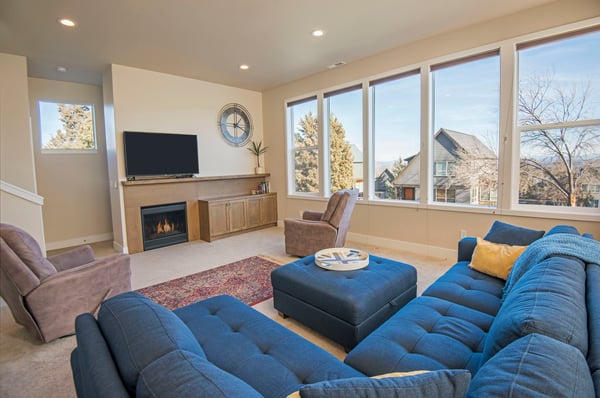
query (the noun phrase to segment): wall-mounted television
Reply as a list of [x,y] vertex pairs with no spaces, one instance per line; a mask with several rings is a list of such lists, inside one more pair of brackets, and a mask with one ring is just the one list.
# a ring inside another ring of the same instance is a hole
[[197,136],[189,134],[159,133],[125,131],[123,135],[124,145],[125,166],[127,178],[131,179],[137,177],[169,176],[180,177],[191,176],[199,172]]

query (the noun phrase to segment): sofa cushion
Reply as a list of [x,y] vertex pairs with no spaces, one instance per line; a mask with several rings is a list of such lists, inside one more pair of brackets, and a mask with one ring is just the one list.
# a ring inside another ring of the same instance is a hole
[[579,232],[576,227],[568,225],[556,225],[551,228],[544,236],[547,236],[559,233],[565,233],[570,234],[579,235]]
[[243,398],[262,397],[257,391],[243,381],[220,369],[199,355],[184,350],[175,350],[157,359],[144,368],[139,375],[136,391],[136,397],[140,398],[153,397],[159,397],[163,398],[196,397],[226,398],[235,397]]
[[331,380],[305,386],[300,389],[300,397],[305,398],[349,398],[353,397],[376,398],[460,398],[464,397],[467,391],[471,377],[469,372],[465,370],[439,370],[413,375],[408,375],[400,377],[368,378],[367,377]]
[[423,296],[430,296],[440,298],[492,316],[496,315],[501,305],[502,290],[504,285],[504,281],[469,268],[467,262],[459,262],[453,266],[422,293]]
[[552,337],[567,344],[573,345],[586,355],[588,347],[587,316],[585,297],[586,274],[584,268],[580,262],[571,258],[552,257],[539,264],[525,273],[506,297],[491,327],[485,343],[483,354],[482,363],[494,356],[499,350],[523,336],[533,333],[538,333]]
[[192,331],[201,345],[209,361],[225,371],[243,380],[264,396],[285,396],[299,389],[302,385],[332,379],[364,376],[359,372],[344,364],[332,355],[255,310],[230,296],[216,296],[175,310],[174,313],[182,319]]
[[591,397],[595,396],[594,388],[587,364],[584,357],[578,349],[543,335],[533,333],[510,344],[482,366],[472,380],[467,397],[500,397],[504,398],[517,397],[553,397]]
[[530,229],[509,224],[499,221],[494,221],[489,231],[484,237],[484,239],[490,242],[506,244],[510,245],[527,246],[544,235],[544,231]]
[[587,286],[586,293],[586,297],[588,309],[588,320],[589,342],[588,354],[587,358],[589,367],[593,377],[596,391],[600,392],[600,288],[600,265],[596,264],[587,264],[587,278],[586,282]]
[[182,321],[170,311],[136,292],[127,292],[107,300],[102,304],[98,316],[98,323],[114,357],[116,363],[126,388],[130,393],[134,393],[140,371],[152,362],[168,353],[179,349],[189,351],[201,357],[205,357],[202,349],[192,333]]
[[514,246],[490,242],[477,237],[477,244],[473,253],[472,259],[469,266],[476,270],[492,276],[506,280],[507,277],[516,259],[526,248],[526,246]]
[[466,369],[474,372],[478,368],[487,331],[493,320],[492,316],[437,297],[420,296],[410,302],[362,341],[347,356],[344,362],[370,376],[380,374],[400,371],[454,369]]
[[71,364],[77,395],[79,397],[99,398],[106,397],[117,398],[130,397],[122,382],[112,355],[95,318],[89,313],[82,313],[75,320],[75,326],[77,345],[71,355]]

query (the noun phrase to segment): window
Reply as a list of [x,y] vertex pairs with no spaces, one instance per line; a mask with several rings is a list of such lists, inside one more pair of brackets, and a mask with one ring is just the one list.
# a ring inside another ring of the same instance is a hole
[[434,191],[434,201],[439,202],[451,203],[455,203],[455,200],[456,190],[453,189],[437,188]]
[[[498,180],[498,160],[497,149],[499,125],[500,74],[499,51],[491,52],[432,66],[433,96],[433,176],[434,202],[452,202],[465,205],[488,206],[495,207],[497,202],[488,200],[482,202],[478,193],[484,191],[496,191]],[[453,192],[452,198],[437,194],[440,188]]]
[[[304,99],[287,103],[289,193],[329,196],[336,189],[350,187],[359,189],[365,202],[372,201],[382,205],[441,205],[452,202],[459,211],[490,213],[496,208],[506,212],[546,214],[555,218],[556,213],[582,219],[591,215],[597,219],[600,200],[600,55],[600,25],[592,26],[583,22],[565,26],[559,35],[554,27],[551,35],[542,32],[499,42],[460,56],[444,55],[434,62],[425,60],[399,73],[390,72],[387,76],[367,77],[358,84],[349,84],[343,89],[324,89]],[[325,121],[321,127],[317,121],[317,113]],[[427,173],[419,169],[427,163]]]
[[372,129],[374,152],[374,172],[375,179],[374,186],[375,196],[382,199],[408,200],[412,201],[419,200],[420,170],[419,152],[420,148],[420,72],[416,70],[370,82]]
[[522,205],[562,206],[573,207],[598,207],[598,193],[588,188],[600,185],[600,74],[599,65],[600,31],[596,31],[568,35],[536,42],[518,44],[519,76],[518,107],[518,130],[520,137],[520,157],[518,203]]
[[319,178],[319,127],[317,117],[317,101],[316,96],[302,100],[288,103],[288,119],[291,142],[292,160],[293,164],[292,168],[294,173],[292,191],[298,193],[318,193],[320,189]]
[[341,189],[358,189],[361,197],[363,193],[363,130],[362,107],[362,85],[347,88],[324,94],[325,102],[325,113],[328,117],[329,161],[329,189],[331,193],[335,192]]
[[77,152],[96,151],[96,143],[94,113],[94,108],[92,104],[82,104],[62,103],[39,101],[39,106],[41,137],[41,148],[43,153],[58,152]]
[[448,176],[448,162],[446,161],[436,161],[438,162],[434,162],[434,176],[439,177],[437,176],[444,177]]

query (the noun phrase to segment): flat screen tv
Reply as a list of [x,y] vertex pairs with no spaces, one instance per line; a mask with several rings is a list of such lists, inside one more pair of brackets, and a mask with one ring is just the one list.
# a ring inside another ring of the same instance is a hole
[[139,132],[125,131],[123,135],[124,139],[125,169],[128,178],[162,176],[169,176],[180,177],[191,176],[199,172],[197,135],[162,133]]

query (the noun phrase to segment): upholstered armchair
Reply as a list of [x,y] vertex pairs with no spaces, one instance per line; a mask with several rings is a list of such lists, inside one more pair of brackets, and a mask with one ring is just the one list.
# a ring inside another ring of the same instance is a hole
[[320,250],[332,247],[343,247],[345,243],[347,233],[349,229],[352,212],[358,196],[358,190],[339,190],[330,197],[326,210],[323,212],[312,211],[308,210],[303,212],[302,219],[285,219],[284,224],[285,242],[286,252],[291,255],[302,257],[311,255]]
[[40,338],[42,342],[48,342],[62,336],[73,334],[76,315],[87,312],[96,313],[102,301],[117,294],[131,290],[131,273],[129,256],[125,254],[117,254],[103,258],[95,259],[92,248],[86,245],[45,259],[38,244],[33,237],[21,229],[7,224],[0,224],[0,294],[7,304],[16,322],[25,327]]

